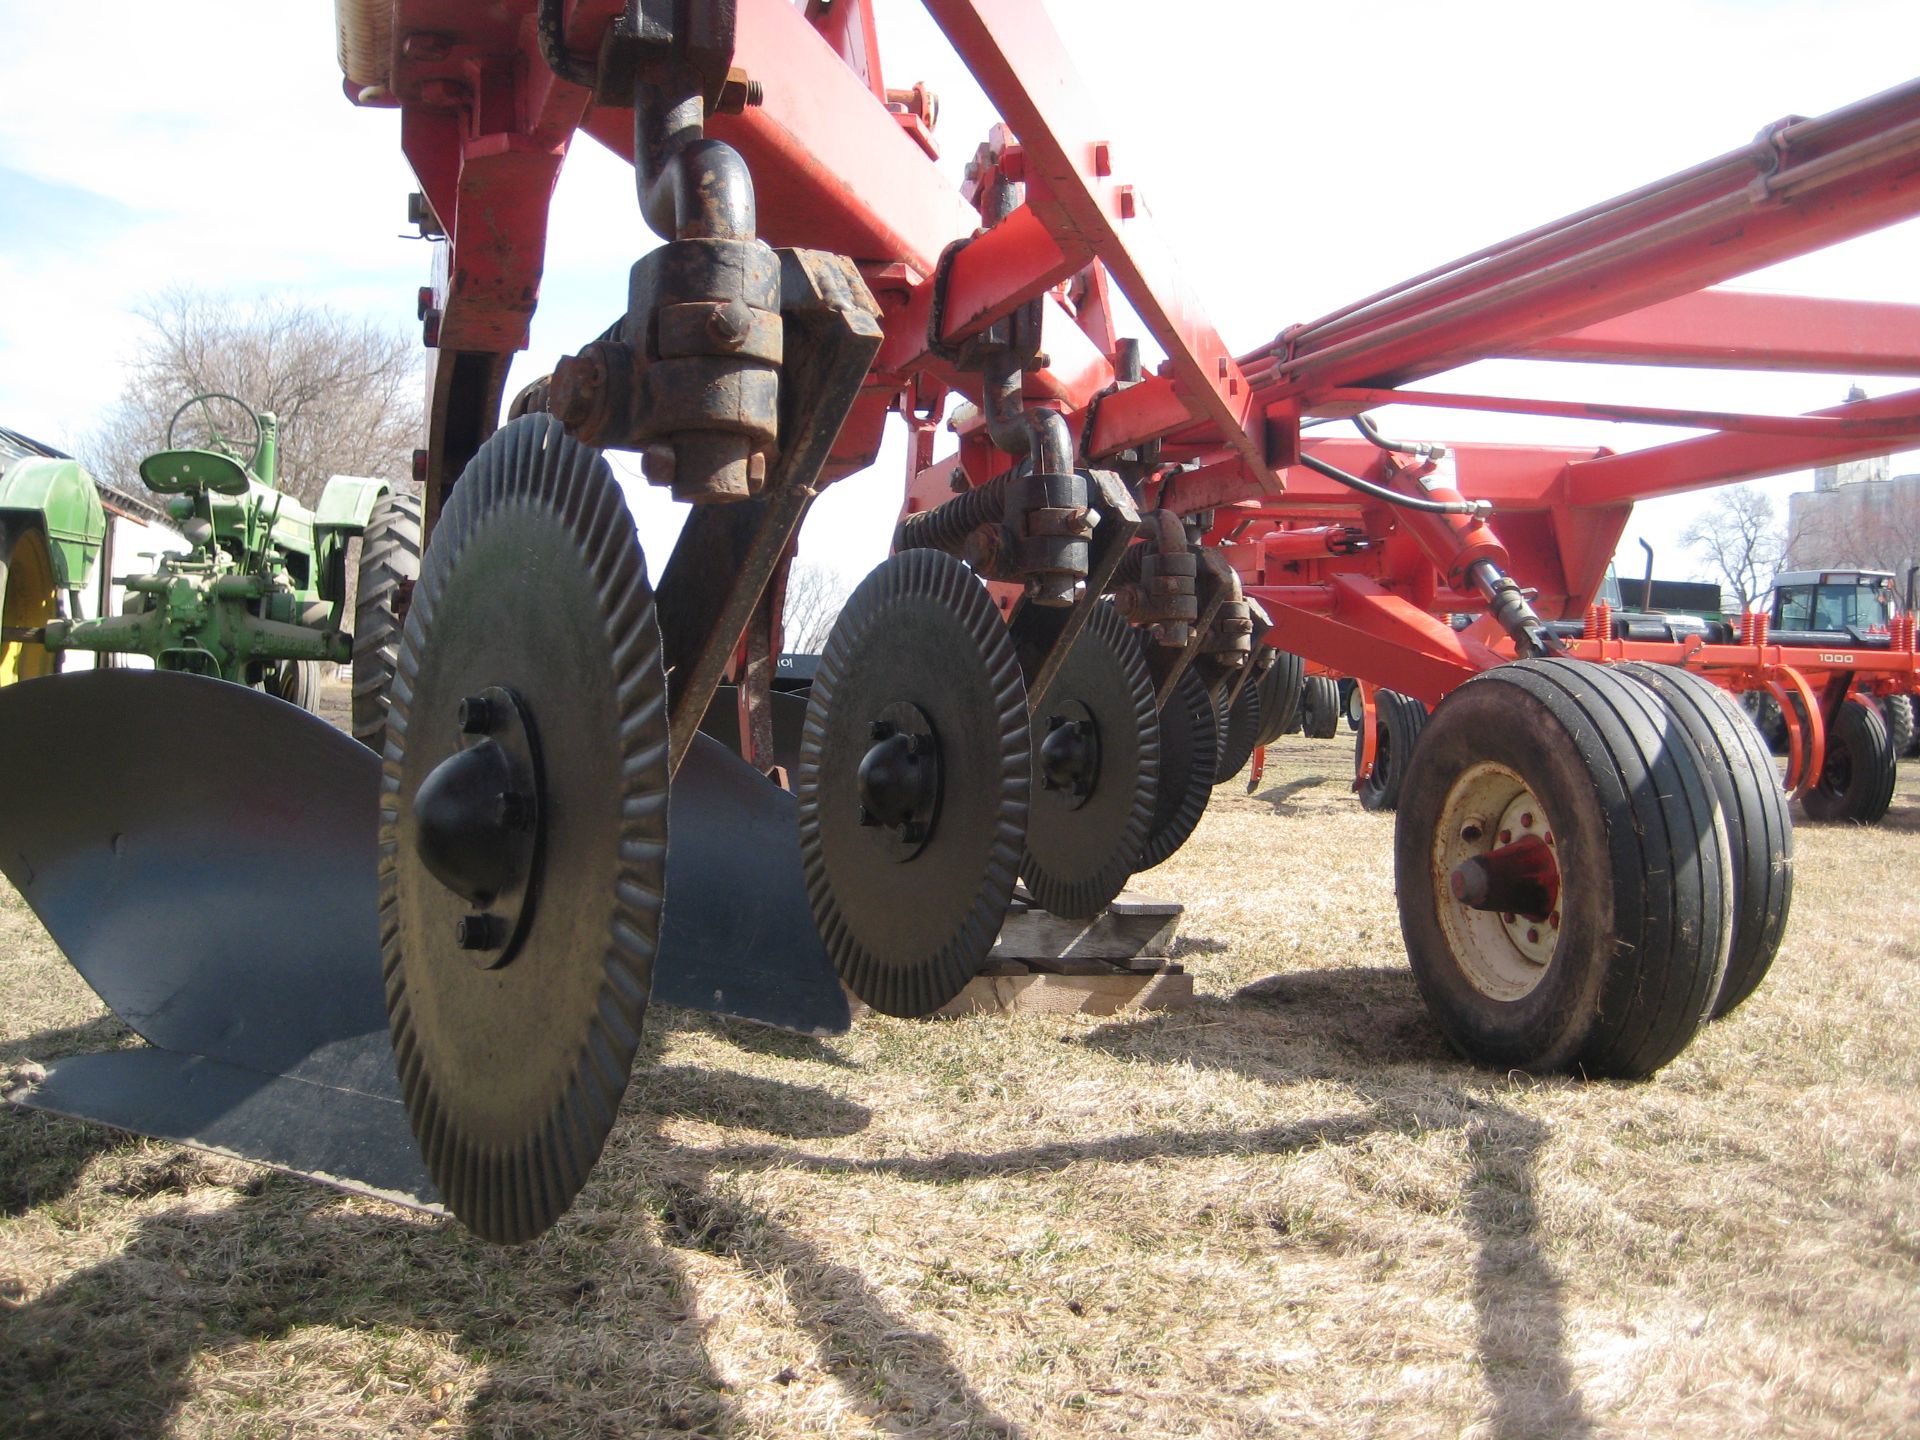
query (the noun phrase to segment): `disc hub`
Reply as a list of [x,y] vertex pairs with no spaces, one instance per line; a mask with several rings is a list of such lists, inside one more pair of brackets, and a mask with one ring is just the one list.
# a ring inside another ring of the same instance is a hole
[[1087,706],[1076,700],[1062,702],[1048,717],[1046,733],[1039,744],[1039,776],[1042,789],[1054,794],[1067,809],[1076,810],[1083,807],[1093,792],[1100,768],[1100,746],[1097,726]]
[[918,855],[930,837],[938,810],[941,785],[939,742],[925,713],[907,701],[888,705],[870,727],[871,745],[858,764],[857,775],[861,825],[879,831],[897,863]]
[[464,898],[475,909],[456,923],[454,942],[482,969],[497,969],[514,959],[533,913],[532,884],[538,862],[541,836],[542,786],[529,719],[518,697],[504,687],[491,686],[459,702],[460,747],[430,771],[414,798],[416,850],[427,871],[443,886]]

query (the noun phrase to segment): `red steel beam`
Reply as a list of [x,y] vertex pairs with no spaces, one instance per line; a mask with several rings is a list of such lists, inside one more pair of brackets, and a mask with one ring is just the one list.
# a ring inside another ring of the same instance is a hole
[[1575,461],[1567,468],[1566,499],[1574,506],[1602,506],[1646,499],[1885,454],[1891,442],[1920,443],[1920,389],[1813,412],[1820,416],[1847,416],[1870,419],[1907,417],[1908,427],[1896,437],[1799,439],[1746,434],[1721,434],[1625,453]]
[[1310,399],[1345,384],[1402,384],[1660,302],[1920,213],[1920,82],[1913,82],[1818,119],[1781,122],[1747,147],[1464,260],[1431,275],[1284,335],[1271,348],[1272,397]]
[[1368,578],[1336,573],[1324,588],[1332,604],[1317,599],[1314,610],[1288,603],[1293,587],[1248,587],[1245,594],[1265,607],[1273,623],[1264,641],[1312,657],[1338,656],[1342,672],[1413,696],[1431,705],[1479,672],[1502,662],[1501,656]]
[[926,0],[927,8],[1021,142],[1030,176],[1046,193],[1029,197],[1056,233],[1098,255],[1169,358],[1176,393],[1195,417],[1211,421],[1223,443],[1239,455],[1263,490],[1278,493],[1282,481],[1267,463],[1264,414],[1254,406],[1251,387],[1179,271],[1176,261],[1133,188],[1113,177],[1109,137],[1093,123],[1097,111],[1061,40],[1042,9],[1027,0]]
[[1920,415],[1906,414],[1875,418],[1846,414],[1781,416],[1578,401],[1561,401],[1398,389],[1344,388],[1330,392],[1324,399],[1327,406],[1363,410],[1395,405],[1588,419],[1817,439],[1904,439],[1920,425]]
[[1700,291],[1507,351],[1506,358],[1759,370],[1888,375],[1920,374],[1920,305],[1843,300],[1717,288]]

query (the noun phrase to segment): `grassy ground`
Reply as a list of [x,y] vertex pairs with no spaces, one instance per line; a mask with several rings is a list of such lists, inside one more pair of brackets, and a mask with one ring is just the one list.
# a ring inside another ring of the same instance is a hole
[[[495,1251],[449,1225],[168,1146],[23,1112],[0,1111],[0,1433],[29,1435],[1384,1436],[1888,1435],[1920,1429],[1920,1049],[1912,1019],[1920,1010],[1920,788],[1908,782],[1881,830],[1801,829],[1795,923],[1772,979],[1650,1084],[1619,1085],[1487,1075],[1452,1059],[1425,1018],[1402,960],[1388,872],[1391,819],[1364,814],[1348,795],[1345,739],[1280,745],[1259,795],[1222,786],[1197,837],[1144,887],[1189,905],[1183,949],[1203,996],[1192,1010],[1144,1019],[983,1018],[934,1025],[874,1020],[827,1044],[660,1012],[605,1164],[565,1223],[530,1248]],[[0,1069],[111,1041],[117,1032],[10,891],[0,896]]]

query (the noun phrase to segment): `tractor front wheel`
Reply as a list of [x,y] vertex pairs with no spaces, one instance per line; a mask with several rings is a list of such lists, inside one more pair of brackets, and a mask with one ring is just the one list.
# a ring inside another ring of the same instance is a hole
[[418,495],[388,494],[375,503],[361,540],[354,619],[352,726],[354,736],[379,754],[384,750],[389,694],[403,625],[400,596],[420,575],[422,551],[422,502]]
[[1482,673],[1449,694],[1426,724],[1401,790],[1394,843],[1401,926],[1416,981],[1441,1030],[1461,1053],[1488,1066],[1637,1078],[1649,1075],[1680,1053],[1699,1029],[1719,991],[1728,956],[1732,890],[1727,832],[1698,747],[1649,689],[1595,665],[1558,659],[1517,662]]
[[1849,697],[1827,734],[1823,767],[1818,779],[1800,797],[1810,819],[1823,822],[1879,823],[1890,806],[1897,773],[1897,760],[1889,733],[1876,705]]

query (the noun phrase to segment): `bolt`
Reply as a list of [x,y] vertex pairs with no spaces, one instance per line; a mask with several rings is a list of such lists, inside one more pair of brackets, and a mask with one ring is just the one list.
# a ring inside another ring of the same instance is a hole
[[1117,189],[1118,214],[1124,221],[1135,217],[1137,205],[1134,189],[1131,185],[1120,185]]
[[931,741],[929,737],[913,733],[907,735],[906,753],[909,758],[917,759],[931,753]]
[[642,468],[645,478],[651,483],[658,485],[671,485],[674,481],[677,465],[675,453],[670,445],[654,444],[647,447],[642,454]]
[[970,488],[965,469],[956,465],[949,474],[949,486],[951,493],[963,493]]
[[1112,171],[1110,145],[1105,141],[1096,141],[1093,146],[1093,170],[1096,177],[1103,178],[1110,176]]
[[431,62],[445,59],[450,52],[450,42],[444,36],[422,32],[415,32],[405,36],[402,43],[402,53],[405,58],[416,61]]
[[1092,720],[1081,719],[1074,722],[1074,731],[1076,735],[1084,737],[1091,736],[1094,728]]
[[430,308],[423,317],[422,333],[423,343],[426,348],[439,348],[441,328],[443,314],[438,308]]
[[525,829],[530,825],[532,818],[532,807],[528,797],[518,793],[509,791],[497,795],[495,804],[496,822],[505,829]]
[[877,824],[877,820],[866,806],[858,806],[858,824],[863,827],[871,827]]
[[895,732],[895,725],[885,720],[874,720],[870,726],[870,738],[877,742],[891,737]]
[[424,321],[427,315],[434,307],[435,296],[432,286],[422,286],[417,289],[416,302],[416,311],[417,319]]
[[470,951],[492,950],[498,948],[502,942],[499,932],[501,923],[491,914],[475,913],[460,919],[456,925],[456,941],[460,949]]
[[1555,929],[1559,928],[1560,922],[1560,913],[1558,909],[1554,909],[1550,914],[1548,922],[1550,927]]
[[1504,923],[1511,925],[1515,923],[1516,919],[1516,914],[1509,912],[1503,912],[1501,917]]
[[1522,829],[1532,829],[1535,822],[1535,817],[1533,812],[1523,812],[1520,818],[1520,822]]
[[464,698],[459,703],[457,714],[458,725],[463,734],[472,735],[488,734],[493,728],[492,704],[486,697],[477,695]]
[[708,338],[722,350],[731,351],[740,349],[751,336],[753,317],[751,309],[738,299],[732,299],[716,306],[708,312],[706,327]]
[[1555,838],[1552,832],[1546,832],[1544,836],[1544,843],[1549,846],[1555,845]]
[[1054,714],[1049,716],[1048,721],[1048,729],[1049,733],[1058,729],[1067,722],[1067,717],[1059,714]]
[[1512,837],[1512,833],[1510,829],[1502,829],[1499,833],[1499,844],[1504,845],[1511,843]]
[[412,453],[412,475],[415,483],[424,485],[428,478],[430,463],[430,452],[423,448],[416,448]]
[[1478,842],[1482,837],[1484,833],[1482,826],[1476,822],[1470,822],[1463,826],[1460,832],[1461,840],[1468,843]]
[[591,346],[577,355],[564,356],[556,365],[549,386],[549,408],[554,417],[571,430],[591,420],[598,399],[607,382],[605,358],[598,346]]
[[1527,934],[1527,939],[1529,943],[1537,943],[1540,939],[1540,930],[1536,927],[1529,927]]

